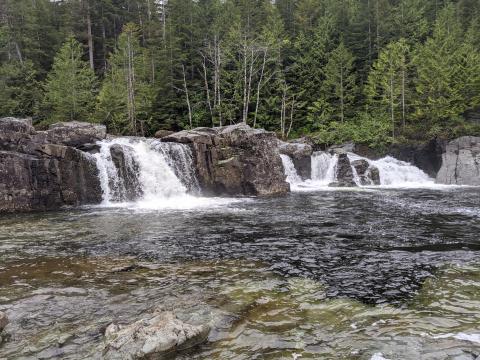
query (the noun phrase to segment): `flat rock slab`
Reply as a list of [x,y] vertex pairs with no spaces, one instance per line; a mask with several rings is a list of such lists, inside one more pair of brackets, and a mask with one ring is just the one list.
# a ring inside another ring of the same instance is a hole
[[105,334],[105,344],[104,359],[137,359],[150,358],[161,359],[174,352],[184,350],[200,344],[206,340],[210,331],[210,325],[194,325],[188,324],[180,320],[171,312],[156,312],[150,316],[139,320],[129,325],[122,325],[112,324],[107,327]]

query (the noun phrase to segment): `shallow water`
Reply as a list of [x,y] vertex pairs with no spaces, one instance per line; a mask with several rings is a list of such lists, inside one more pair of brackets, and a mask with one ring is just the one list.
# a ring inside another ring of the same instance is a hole
[[249,199],[197,199],[193,204],[188,197],[166,203],[163,210],[152,204],[124,204],[120,207],[91,207],[38,214],[9,215],[0,217],[0,310],[6,311],[12,323],[6,328],[7,338],[0,347],[0,358],[101,358],[103,330],[111,321],[132,322],[158,306],[176,309],[180,317],[193,314],[214,325],[208,343],[178,357],[182,359],[369,359],[477,359],[480,351],[480,188],[443,187],[436,189],[365,188],[353,190],[303,191],[279,198]]

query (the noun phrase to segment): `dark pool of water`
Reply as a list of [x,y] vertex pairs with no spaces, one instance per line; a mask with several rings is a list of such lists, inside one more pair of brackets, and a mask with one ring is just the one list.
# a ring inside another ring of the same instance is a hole
[[[290,294],[284,309],[306,304],[341,302],[342,310],[353,307],[363,314],[369,309],[390,309],[386,313],[407,311],[418,302],[426,280],[437,279],[445,268],[475,266],[480,259],[480,190],[473,188],[444,188],[440,189],[366,189],[351,191],[322,191],[310,193],[295,193],[279,198],[245,199],[227,205],[186,210],[147,210],[134,207],[110,208],[95,207],[38,214],[4,215],[0,219],[0,310],[6,310],[12,319],[10,339],[0,346],[0,356],[51,357],[55,356],[77,358],[93,356],[90,349],[100,345],[102,328],[122,311],[128,321],[172,296],[198,294],[204,303],[238,317],[241,312],[228,307],[228,299],[220,303],[207,292],[226,292],[233,303],[230,288],[247,287],[257,281],[266,281],[270,284],[261,290],[261,297],[274,284],[291,289],[291,282],[308,281],[321,287],[321,295],[307,301],[302,296],[312,293],[303,286],[298,296]],[[248,359],[256,352],[265,358],[293,358],[294,349],[304,359],[323,352],[315,348],[320,337],[332,349],[327,354],[339,353],[346,358],[369,358],[377,347],[368,342],[373,335],[363,334],[361,346],[353,341],[344,348],[314,331],[315,327],[304,314],[300,322],[310,330],[302,335],[297,333],[295,341],[282,338],[268,348],[282,350],[270,352],[255,348],[246,337],[241,344],[228,343],[215,349],[211,345],[225,340],[212,339],[206,347],[189,357]],[[465,311],[464,318],[455,318],[459,326],[437,325],[441,330],[480,331],[479,312],[473,314]],[[58,335],[73,332],[84,334],[78,339],[58,342]],[[53,337],[49,328],[55,318],[64,324]],[[26,349],[18,333],[30,340],[31,349]],[[480,300],[475,290],[469,299],[471,306]],[[273,328],[258,330],[264,336],[270,333],[278,335]],[[338,331],[340,340],[350,336],[344,328]],[[480,281],[474,275],[473,288],[480,292]],[[346,328],[353,324],[349,314],[345,314]],[[206,267],[214,272],[197,271],[195,267]],[[401,351],[393,346],[382,351]],[[234,276],[228,269],[233,260]],[[480,345],[467,341],[468,348]],[[455,299],[443,299],[455,306]],[[440,312],[437,317],[442,320],[446,315]],[[236,349],[230,354],[223,349]],[[311,343],[300,342],[308,337]],[[407,325],[402,330],[409,333]]]

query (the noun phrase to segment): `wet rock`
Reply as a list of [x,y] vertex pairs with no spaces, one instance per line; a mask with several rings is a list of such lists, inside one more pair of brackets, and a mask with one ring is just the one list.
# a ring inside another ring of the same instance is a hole
[[135,359],[150,358],[161,359],[175,352],[190,348],[204,342],[207,338],[211,327],[207,325],[191,325],[180,320],[171,312],[156,312],[151,316],[140,320],[132,324],[123,326],[122,325],[112,324],[108,326],[105,332],[105,345],[104,358],[109,359]]
[[47,139],[49,143],[60,144],[75,147],[80,147],[85,144],[90,143],[95,143],[95,142],[106,138],[106,128],[104,125],[73,121],[71,122],[62,122],[51,125],[47,131]]
[[[127,200],[131,201],[139,198],[142,194],[140,183],[138,178],[139,170],[139,165],[132,155],[135,151],[129,146],[127,145],[113,144],[110,149],[112,160],[117,170],[120,179],[122,179],[123,184],[120,185],[124,188],[116,197],[119,200]],[[111,183],[110,188],[115,190],[115,187]]]
[[371,184],[376,185],[380,185],[381,183],[380,178],[380,174],[379,170],[376,166],[372,165],[371,165],[368,170],[367,172],[367,176],[370,180]]
[[379,169],[375,166],[370,164],[367,160],[363,159],[358,159],[360,160],[355,160],[350,163],[355,169],[359,178],[361,185],[380,185],[380,176]]
[[347,143],[339,145],[334,145],[330,147],[326,150],[332,154],[341,154],[351,152],[355,152],[355,147],[357,146],[353,143]]
[[298,174],[303,180],[311,179],[311,156],[313,152],[313,146],[305,142],[301,142],[301,139],[297,139],[297,142],[287,142],[279,141],[279,152],[282,154],[287,155],[291,158],[296,170]]
[[442,166],[439,171],[436,180],[439,183],[446,184],[469,185],[480,185],[480,137],[464,136],[452,141],[446,146],[446,150],[442,157]]
[[154,135],[154,137],[160,139],[173,134],[174,133],[173,131],[160,129],[161,130],[156,131]]
[[336,181],[328,186],[337,187],[355,187],[356,185],[351,164],[347,154],[345,152],[341,152],[338,156],[338,159],[335,171],[335,177]]
[[182,131],[163,138],[161,141],[184,143],[188,144],[192,147],[196,172],[198,176],[200,187],[204,193],[219,195],[225,194],[232,195],[268,195],[283,194],[289,192],[289,185],[285,180],[282,162],[278,150],[278,141],[274,133],[263,130],[253,129],[243,124],[214,128],[200,128]]
[[2,118],[0,122],[0,149],[0,212],[23,211],[55,209],[65,205],[76,205],[100,202],[102,197],[100,184],[97,175],[98,171],[94,159],[89,155],[74,148],[45,142],[47,137],[45,133],[35,131],[28,121],[10,118]]
[[6,327],[9,322],[8,318],[7,318],[6,314],[0,311],[0,332],[2,332],[5,327]]

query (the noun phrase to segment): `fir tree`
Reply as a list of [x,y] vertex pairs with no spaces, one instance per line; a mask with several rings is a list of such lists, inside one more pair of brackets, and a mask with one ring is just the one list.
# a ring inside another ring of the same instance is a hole
[[43,103],[43,108],[50,110],[48,116],[49,121],[66,121],[70,120],[85,121],[92,121],[91,115],[95,106],[95,99],[96,79],[92,69],[90,69],[88,63],[82,59],[83,52],[81,44],[75,40],[74,36],[70,36],[64,44],[55,58],[52,70],[48,75],[45,87],[45,97]]

